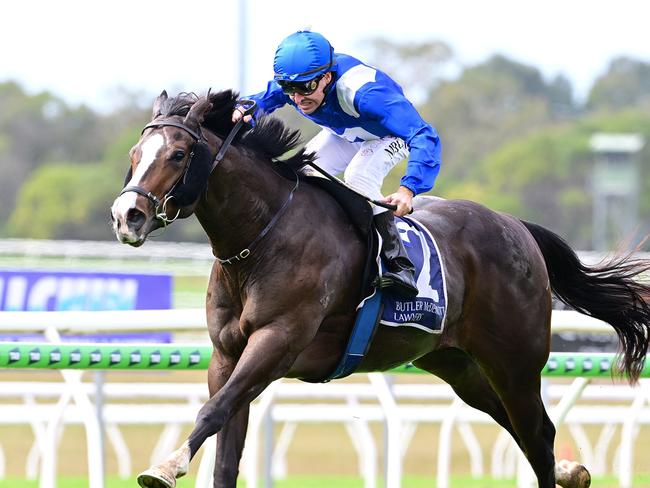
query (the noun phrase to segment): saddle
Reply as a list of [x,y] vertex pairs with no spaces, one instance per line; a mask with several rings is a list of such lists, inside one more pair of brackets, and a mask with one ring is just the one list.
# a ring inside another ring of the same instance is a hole
[[324,190],[335,198],[353,224],[356,232],[366,244],[367,252],[363,278],[360,288],[359,303],[356,320],[345,351],[335,369],[325,378],[319,382],[325,382],[352,374],[365,356],[378,325],[393,327],[410,327],[428,334],[438,334],[442,332],[446,310],[446,285],[438,248],[433,237],[426,228],[413,219],[404,217],[397,217],[396,223],[409,257],[415,266],[419,293],[417,297],[405,299],[384,292],[374,286],[376,277],[382,275],[383,265],[380,259],[380,240],[377,233],[373,228],[373,212],[369,203],[362,197],[343,186],[320,177],[304,176],[306,181]]
[[[323,177],[310,175],[298,171],[298,176],[302,182],[306,182],[324,190],[336,200],[349,218],[358,236],[365,244],[367,250],[362,283],[359,292],[359,300],[367,296],[374,290],[373,281],[378,273],[377,262],[376,258],[379,251],[379,240],[373,226],[373,211],[366,199],[345,187]],[[278,173],[290,180],[295,180],[295,172],[280,161],[275,161],[274,167]]]
[[369,203],[362,197],[343,186],[322,177],[301,175],[305,181],[324,190],[336,200],[349,218],[358,235],[365,244],[367,250],[363,276],[360,292],[360,298],[367,296],[373,290],[373,282],[378,273],[376,259],[379,249],[379,241],[377,235],[373,230],[373,210]]
[[[365,244],[367,250],[363,276],[359,289],[357,315],[346,349],[334,370],[324,378],[314,382],[326,382],[352,374],[364,358],[379,324],[390,327],[408,327],[425,334],[438,334],[442,332],[446,311],[446,283],[437,244],[427,229],[412,218],[396,217],[396,224],[410,259],[416,267],[416,277],[419,293],[417,297],[404,299],[383,291],[375,286],[377,277],[382,275],[384,266],[380,258],[380,238],[373,225],[373,211],[366,199],[346,187],[322,177],[299,173],[299,179],[320,188],[332,196],[339,204],[353,225],[354,230]],[[280,163],[277,170],[289,179],[295,179],[295,172]]]

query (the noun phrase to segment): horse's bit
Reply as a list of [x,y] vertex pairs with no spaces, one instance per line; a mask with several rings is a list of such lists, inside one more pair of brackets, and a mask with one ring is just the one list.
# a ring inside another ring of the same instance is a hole
[[[129,192],[134,192],[145,197],[153,204],[154,208],[155,218],[161,221],[165,227],[176,220],[181,212],[179,208],[176,215],[172,218],[168,218],[166,208],[167,204],[173,197],[172,193],[182,179],[184,183],[194,156],[194,145],[190,153],[188,162],[183,171],[176,180],[170,189],[166,193],[161,201],[151,192],[137,185],[131,185],[127,186],[121,191],[120,195]],[[192,136],[195,140],[195,145],[203,140],[202,133],[193,130],[181,123],[171,120],[161,120],[156,122],[152,122],[148,124],[143,128],[142,133],[149,128],[165,126],[174,126],[182,129]]]
[[[119,195],[129,192],[134,192],[147,198],[154,206],[155,217],[163,222],[164,227],[176,220],[180,214],[180,208],[172,220],[167,217],[166,208],[167,202],[173,197],[172,193],[181,180],[185,181],[189,169],[194,155],[194,147],[184,170],[163,198],[162,202],[151,192],[137,185],[126,186]],[[214,257],[222,264],[233,264],[244,260],[251,255],[251,250],[271,229],[279,219],[293,199],[295,191],[299,188],[299,178],[294,170],[295,184],[287,199],[271,220],[255,239],[243,250],[227,259],[222,259],[217,256]],[[253,114],[256,109],[256,102],[252,100],[239,100],[240,105],[243,109],[242,116],[233,127],[221,146],[213,161],[210,170],[210,174],[222,160],[228,148],[244,123],[244,116]],[[202,131],[196,132],[183,124],[172,120],[152,121],[143,128],[142,132],[149,128],[165,126],[173,126],[184,130],[195,139],[195,145],[203,141]]]
[[[183,124],[174,120],[164,119],[159,121],[152,121],[143,128],[142,133],[148,128],[152,128],[166,126],[171,126],[179,128],[185,131],[193,137],[195,142],[184,170],[164,196],[162,202],[151,192],[139,186],[135,185],[126,186],[120,193],[120,195],[129,192],[134,192],[145,197],[153,204],[154,208],[155,218],[161,221],[165,227],[175,221],[181,213],[179,208],[176,215],[172,218],[168,218],[166,208],[168,201],[174,198],[173,192],[181,180],[185,183],[194,155],[194,147],[198,144],[204,141],[203,135],[199,125],[199,132],[195,131]],[[224,141],[213,162],[210,172],[211,173],[217,165],[223,158],[227,150],[243,124],[243,116],[231,130],[228,136]],[[244,115],[252,114],[256,108],[256,102],[249,100],[242,100],[241,103],[244,108]]]

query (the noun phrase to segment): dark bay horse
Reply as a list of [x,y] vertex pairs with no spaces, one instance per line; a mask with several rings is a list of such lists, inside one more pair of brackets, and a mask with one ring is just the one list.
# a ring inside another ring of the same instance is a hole
[[[164,462],[142,473],[137,480],[144,487],[172,487],[187,470],[190,461],[207,437],[217,433],[217,453],[213,486],[235,487],[247,426],[250,402],[273,381],[284,376],[318,382],[334,369],[343,352],[354,321],[366,249],[341,207],[330,195],[302,178],[288,177],[279,167],[299,169],[311,156],[299,152],[281,164],[272,160],[298,145],[298,133],[287,130],[277,118],[261,117],[255,128],[236,138],[220,163],[213,167],[213,160],[233,126],[230,120],[237,95],[227,91],[199,98],[186,93],[170,99],[164,91],[154,103],[153,118],[130,153],[131,165],[126,187],[114,203],[111,212],[115,234],[122,243],[141,246],[151,231],[194,212],[209,238],[215,258],[206,299],[207,321],[214,352],[208,374],[210,399],[201,409],[189,439]],[[634,384],[645,361],[650,329],[649,286],[635,281],[650,265],[625,257],[593,267],[584,266],[564,240],[548,230],[468,201],[417,197],[413,217],[429,229],[438,241],[448,283],[447,318],[442,334],[429,334],[414,328],[379,327],[358,372],[385,371],[409,361],[448,382],[466,403],[487,413],[512,435],[532,466],[541,488],[582,488],[590,485],[590,474],[581,464],[555,461],[553,449],[555,430],[540,398],[540,373],[549,355],[552,292],[573,308],[610,323],[620,338],[621,354],[620,368]]]

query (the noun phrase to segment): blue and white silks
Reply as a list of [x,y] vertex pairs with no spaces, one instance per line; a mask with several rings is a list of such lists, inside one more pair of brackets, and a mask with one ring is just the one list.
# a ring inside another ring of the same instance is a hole
[[[440,169],[441,157],[441,143],[437,132],[432,126],[423,120],[415,108],[405,96],[401,87],[385,73],[345,54],[335,54],[337,63],[334,69],[334,80],[330,86],[322,105],[311,114],[299,113],[322,127],[351,142],[361,142],[391,136],[400,137],[409,148],[410,154],[406,172],[399,183],[417,194],[428,192],[433,186]],[[247,97],[256,101],[262,112],[270,113],[287,104],[297,107],[291,98],[283,92],[277,82],[269,81],[266,91]]]

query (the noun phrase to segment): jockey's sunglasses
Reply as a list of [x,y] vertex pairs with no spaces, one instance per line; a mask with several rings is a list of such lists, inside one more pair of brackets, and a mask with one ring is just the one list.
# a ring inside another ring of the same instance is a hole
[[324,76],[326,74],[322,74],[310,80],[295,82],[297,81],[278,80],[278,83],[286,95],[292,95],[296,93],[301,95],[306,96],[313,94],[316,90],[318,86],[320,81]]

